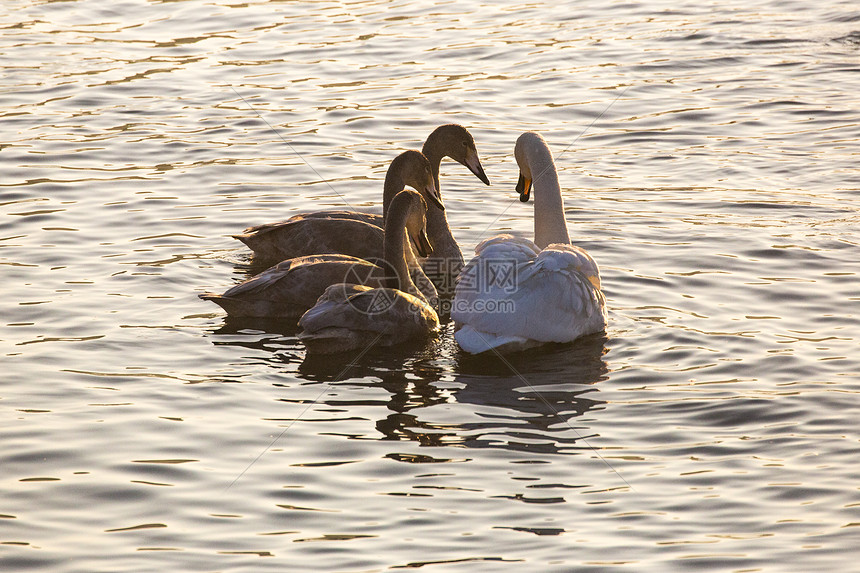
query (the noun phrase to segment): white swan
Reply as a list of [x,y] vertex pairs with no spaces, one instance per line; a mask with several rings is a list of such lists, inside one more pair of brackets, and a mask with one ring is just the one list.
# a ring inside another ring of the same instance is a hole
[[476,247],[476,256],[466,266],[460,276],[452,306],[451,316],[455,323],[455,338],[462,349],[473,354],[494,350],[501,352],[519,351],[549,342],[567,342],[605,329],[607,317],[597,264],[584,249],[571,245],[564,216],[562,195],[551,153],[546,143],[538,133],[528,132],[517,138],[515,156],[520,172],[517,188],[522,202],[527,202],[533,183],[535,199],[535,242],[503,235],[483,241]]
[[[317,211],[298,214],[285,221],[251,227],[234,237],[246,244],[254,253],[255,263],[272,265],[286,259],[314,254],[337,253],[363,258],[382,257],[384,218],[390,202],[401,188],[394,183],[390,188],[386,182],[383,194],[383,215],[353,211]],[[428,136],[422,149],[430,164],[437,196],[423,195],[428,204],[427,233],[434,250],[433,256],[421,262],[432,281],[445,296],[451,296],[455,279],[463,265],[463,255],[452,234],[439,194],[439,172],[442,158],[449,157],[465,166],[483,182],[489,186],[489,181],[482,167],[472,135],[461,125],[447,124],[438,127]],[[410,268],[419,264],[410,253]],[[415,276],[421,288],[420,276]],[[428,289],[422,288],[424,293],[429,295]]]
[[[283,318],[295,321],[315,303],[328,286],[346,281],[377,286],[385,286],[389,272],[375,262],[339,254],[320,254],[289,259],[229,289],[222,295],[211,293],[199,294],[200,298],[212,301],[224,308],[230,316],[276,318]],[[406,184],[417,189],[429,189],[431,194],[436,192],[428,160],[419,151],[406,151],[395,158],[389,167],[386,181],[397,181],[401,192]],[[416,235],[411,238],[422,256],[429,255],[432,251],[426,235]],[[414,295],[422,295],[410,281]]]
[[386,221],[384,257],[391,274],[383,287],[373,288],[364,285],[338,284],[328,287],[317,303],[302,316],[299,322],[300,331],[298,337],[306,346],[310,354],[327,354],[364,348],[371,344],[389,346],[426,336],[439,330],[439,321],[436,312],[419,293],[412,281],[407,264],[409,236],[426,239],[425,231],[427,206],[423,198],[413,191],[404,190],[392,199]]

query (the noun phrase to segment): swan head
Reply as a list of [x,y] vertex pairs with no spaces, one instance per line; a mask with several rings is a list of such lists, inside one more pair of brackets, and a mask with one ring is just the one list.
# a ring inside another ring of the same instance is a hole
[[426,221],[427,205],[422,195],[411,190],[405,189],[396,195],[391,203],[390,212],[395,213],[405,212],[405,229],[412,244],[416,247],[417,253],[420,257],[428,257],[433,253],[433,249],[426,233]]
[[465,127],[457,124],[447,124],[438,127],[428,136],[426,145],[442,150],[445,155],[465,166],[486,185],[491,184],[481,164],[473,137]]
[[399,170],[403,183],[417,190],[426,201],[434,205],[441,210],[445,210],[438,190],[435,185],[431,167],[428,160],[421,152],[411,150],[402,153],[393,161],[391,167]]
[[433,254],[433,249],[426,233],[426,221],[427,205],[423,197],[415,193],[410,192],[409,216],[408,214],[406,229],[412,242],[417,248],[419,257],[427,257]]
[[[516,190],[519,194],[521,202],[528,202],[534,177],[531,170],[532,164],[546,165],[547,158],[552,166],[552,158],[547,144],[540,134],[533,132],[525,132],[517,139],[514,152],[515,158],[519,168],[519,175]],[[535,175],[539,177],[546,168],[544,167]]]

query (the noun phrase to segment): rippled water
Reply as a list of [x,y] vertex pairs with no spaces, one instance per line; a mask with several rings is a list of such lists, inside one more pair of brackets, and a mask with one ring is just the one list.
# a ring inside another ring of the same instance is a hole
[[[860,199],[860,11],[855,2],[648,2],[529,4],[461,2],[42,2],[8,1],[0,18],[0,267],[2,271],[0,408],[0,567],[5,571],[379,571],[418,568],[430,571],[848,571],[856,564],[860,511],[857,464],[860,379]],[[195,297],[198,292],[223,289],[247,275],[248,252],[228,235],[302,210],[345,206],[379,211],[384,168],[396,152],[419,144],[436,125],[454,121],[470,127],[493,186],[485,187],[457,163],[443,163],[442,184],[454,233],[468,255],[479,240],[505,229],[531,236],[533,206],[516,201],[513,143],[522,130],[541,131],[557,156],[571,236],[601,264],[611,320],[607,335],[500,359],[466,357],[457,351],[449,330],[427,347],[367,353],[356,361],[309,361],[295,338],[275,324],[226,322],[218,308]]]

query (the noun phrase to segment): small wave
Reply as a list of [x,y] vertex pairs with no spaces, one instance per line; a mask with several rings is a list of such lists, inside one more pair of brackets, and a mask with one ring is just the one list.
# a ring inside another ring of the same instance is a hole
[[834,39],[834,41],[843,44],[851,46],[860,47],[860,31],[854,31],[844,36],[838,37]]

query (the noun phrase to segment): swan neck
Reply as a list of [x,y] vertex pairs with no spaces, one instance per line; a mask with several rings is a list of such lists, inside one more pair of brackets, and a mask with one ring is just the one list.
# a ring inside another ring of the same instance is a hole
[[452,234],[447,218],[446,213],[431,203],[428,207],[426,217],[426,227],[428,238],[433,248],[434,256],[444,258],[463,258],[460,250]]
[[406,225],[407,214],[403,212],[391,211],[386,218],[383,249],[383,258],[389,266],[386,271],[393,269],[395,277],[386,272],[386,287],[400,290],[419,297],[426,301],[425,297],[420,293],[412,280],[407,263],[409,246]]
[[[431,204],[428,207],[426,224],[428,237],[434,251],[433,258],[456,259],[462,262],[462,253],[452,234],[447,217],[446,212]],[[448,155],[447,150],[448,144],[439,138],[434,133],[426,140],[422,150],[430,165],[436,188],[441,193],[440,178],[440,168],[442,159]]]
[[570,243],[564,212],[564,205],[560,186],[556,170],[551,156],[547,152],[546,156],[541,155],[536,161],[530,162],[530,170],[535,178],[532,182],[535,206],[534,224],[535,228],[535,244],[542,249],[553,243]]
[[428,160],[430,165],[435,185],[437,190],[440,190],[440,184],[439,177],[441,162],[443,158],[447,155],[439,141],[431,135],[424,144],[422,148],[422,152]]
[[405,188],[405,183],[400,171],[394,164],[388,170],[384,181],[383,200],[383,220],[387,220],[389,208],[392,200],[397,194]]

